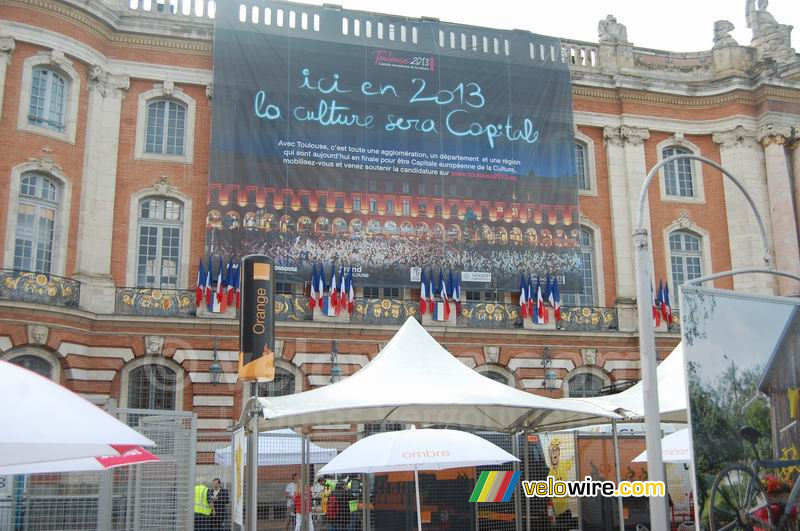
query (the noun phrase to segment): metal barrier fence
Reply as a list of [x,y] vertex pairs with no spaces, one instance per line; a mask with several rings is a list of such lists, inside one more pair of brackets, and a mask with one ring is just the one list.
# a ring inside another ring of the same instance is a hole
[[113,469],[105,472],[79,472],[9,476],[0,477],[0,531],[37,531],[156,530],[191,529],[193,520],[192,491],[195,475],[196,417],[190,412],[121,409],[108,411],[155,442],[157,446],[149,450],[160,458],[160,462]]
[[[482,471],[519,470],[522,479],[545,480],[549,474],[560,480],[577,480],[589,476],[597,480],[614,480],[613,447],[609,433],[564,432],[506,434],[487,432],[474,432],[519,457],[519,463],[500,466],[478,467],[419,473],[422,524],[425,531],[565,531],[581,529],[589,531],[617,531],[619,514],[616,498],[527,498],[520,483],[509,502],[470,503],[469,499]],[[407,531],[417,529],[413,473],[356,474],[319,478],[319,470],[338,452],[361,438],[381,430],[402,429],[402,425],[364,425],[357,431],[349,431],[346,426],[316,427],[308,437],[307,452],[309,467],[303,468],[303,438],[290,430],[262,433],[259,438],[258,473],[258,530],[368,531]],[[668,489],[675,508],[675,525],[691,519],[688,510],[689,471],[681,465],[670,466]],[[632,463],[632,458],[644,449],[644,436],[620,435],[622,479],[647,479],[641,473],[645,466]],[[624,500],[625,524],[649,526],[646,498],[628,498]],[[230,466],[230,441],[215,453],[215,466],[222,470]],[[230,477],[231,472],[220,472],[221,476]]]

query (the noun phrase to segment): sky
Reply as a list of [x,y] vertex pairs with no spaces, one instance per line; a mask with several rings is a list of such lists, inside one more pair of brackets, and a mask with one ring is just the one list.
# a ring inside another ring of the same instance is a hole
[[[502,29],[521,29],[549,36],[593,42],[598,42],[597,23],[609,14],[615,15],[618,21],[626,26],[629,39],[635,46],[673,51],[696,51],[709,50],[712,46],[714,21],[722,19],[731,21],[736,27],[732,35],[741,44],[749,44],[751,33],[746,27],[745,0],[671,0],[664,2],[637,0],[560,0],[556,2],[541,0],[492,0],[485,2],[458,0],[407,0],[399,1],[377,0],[327,0],[346,8],[413,17],[434,17],[443,21]],[[779,23],[796,26],[793,35],[793,47],[800,50],[800,0],[770,0],[768,10]],[[301,3],[320,5],[325,2],[312,0],[297,0]]]

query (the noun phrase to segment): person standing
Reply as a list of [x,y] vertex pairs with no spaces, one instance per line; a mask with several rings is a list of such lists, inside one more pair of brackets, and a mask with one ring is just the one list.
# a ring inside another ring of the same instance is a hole
[[224,526],[228,516],[228,508],[230,501],[229,491],[223,487],[219,478],[215,478],[212,482],[212,487],[210,491],[210,498],[213,511],[211,519],[211,525],[212,529],[220,531],[224,529]]
[[305,510],[303,510],[301,497],[299,488],[294,498],[295,520],[295,531],[301,531],[303,519],[304,517],[308,518],[308,531],[314,531],[313,519],[310,518],[312,503],[312,492],[310,487],[307,487],[306,491]]
[[296,481],[297,473],[292,473],[291,480],[286,486],[284,492],[287,499],[286,504],[286,531],[290,531],[294,525],[294,510],[295,504],[294,500],[297,489]]
[[198,480],[194,490],[194,527],[195,531],[212,531],[211,521],[213,510],[210,501],[210,492],[208,487],[202,481]]

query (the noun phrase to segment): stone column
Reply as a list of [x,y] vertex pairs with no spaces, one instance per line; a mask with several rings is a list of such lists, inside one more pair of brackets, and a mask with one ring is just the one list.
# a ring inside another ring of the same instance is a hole
[[95,64],[90,71],[88,109],[79,219],[76,265],[76,277],[82,281],[81,308],[99,313],[113,313],[115,291],[111,275],[111,250],[120,121],[122,99],[130,84],[129,76],[111,74]]
[[4,36],[0,36],[0,118],[2,117],[4,93],[7,67],[11,60],[11,56],[15,48],[15,42],[12,37]]
[[[780,270],[800,275],[800,246],[798,242],[797,220],[795,214],[790,163],[786,148],[787,140],[791,139],[791,128],[769,124],[760,128],[756,137],[764,147],[768,194],[769,199],[773,244],[776,256],[775,267]],[[800,296],[800,283],[787,278],[779,278],[779,295],[788,296]]]
[[[713,141],[719,145],[722,166],[732,174],[744,187],[753,200],[766,226],[767,236],[771,240],[770,208],[765,166],[764,152],[761,145],[756,142],[757,131],[738,126],[730,130],[712,133]],[[763,265],[763,242],[752,211],[744,195],[726,176],[723,180],[732,269]],[[777,284],[775,278],[767,275],[738,275],[733,277],[734,290],[766,295],[776,295]],[[774,262],[774,247],[770,246],[770,260]]]
[[792,170],[795,196],[794,197],[795,215],[798,225],[798,235],[800,239],[800,125],[794,128],[794,140],[789,145],[789,153],[792,165]]
[[[620,127],[605,127],[604,133],[608,163],[612,218],[617,297],[616,305],[618,309],[620,330],[631,331],[636,329],[636,311],[634,306],[636,297],[636,279],[632,237],[636,221],[638,200],[641,187],[647,172],[644,150],[644,142],[649,136],[649,130],[625,126]],[[646,224],[650,225],[646,209]]]

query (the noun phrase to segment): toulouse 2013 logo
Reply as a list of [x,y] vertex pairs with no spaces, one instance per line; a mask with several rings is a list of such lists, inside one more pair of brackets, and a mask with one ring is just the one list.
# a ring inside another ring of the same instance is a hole
[[401,52],[386,50],[379,50],[373,53],[375,58],[374,63],[377,66],[381,66],[433,72],[435,69],[435,56],[406,54]]

